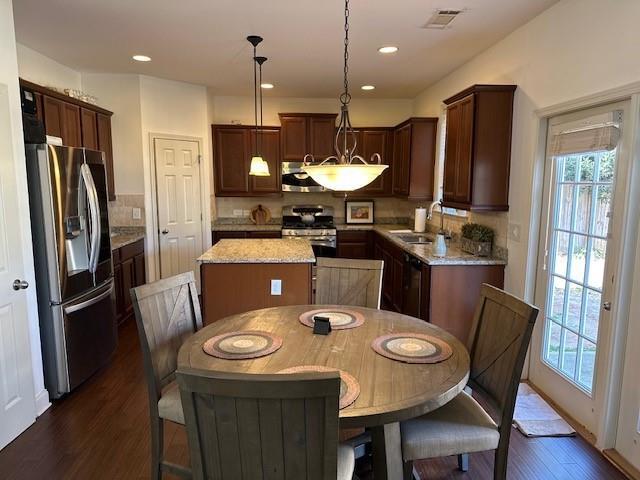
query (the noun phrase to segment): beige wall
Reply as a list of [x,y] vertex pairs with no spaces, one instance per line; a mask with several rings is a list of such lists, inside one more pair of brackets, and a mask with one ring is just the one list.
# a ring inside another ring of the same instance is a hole
[[611,3],[598,0],[566,0],[560,2],[517,30],[501,41],[426,90],[414,100],[414,115],[438,115],[441,111],[443,99],[475,83],[506,83],[519,85],[515,97],[510,185],[510,210],[507,223],[517,224],[521,229],[521,241],[508,240],[509,260],[506,277],[506,288],[517,294],[524,295],[527,264],[535,261],[535,256],[529,256],[530,243],[538,240],[529,236],[530,223],[537,221],[531,204],[541,193],[532,191],[534,176],[534,164],[539,122],[535,114],[536,109],[595,93],[638,80],[640,75],[637,47],[640,43],[640,31],[637,27],[637,20],[640,16],[640,3],[635,0],[617,0],[613,9]]
[[114,112],[111,123],[113,146],[115,193],[119,195],[144,194],[144,189],[142,155],[142,128],[140,90],[140,77],[136,75],[118,74],[88,74],[82,73],[82,87],[84,91],[97,97],[99,105]]
[[[351,101],[350,108],[350,116],[353,126],[393,126],[410,117],[413,109],[412,101],[404,99],[364,99],[356,98]],[[297,98],[277,97],[265,96],[263,100],[263,125],[280,125],[278,113],[302,113],[306,112],[325,113],[340,113],[340,104],[337,98]],[[254,106],[253,97],[249,96],[242,97],[236,96],[217,96],[213,98],[214,111],[214,123],[223,124],[230,123],[254,125]]]
[[17,49],[19,76],[25,79],[44,86],[53,87],[62,91],[67,88],[74,89],[81,89],[81,73],[31,49],[24,45],[17,43]]

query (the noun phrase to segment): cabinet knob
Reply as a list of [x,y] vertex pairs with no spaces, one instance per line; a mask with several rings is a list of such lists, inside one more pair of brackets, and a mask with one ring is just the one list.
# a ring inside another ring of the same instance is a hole
[[169,232],[169,230],[167,229],[163,229],[161,233],[164,235],[167,235]]
[[12,286],[14,290],[21,290],[26,289],[29,287],[29,283],[26,281],[18,279],[17,279],[13,282]]

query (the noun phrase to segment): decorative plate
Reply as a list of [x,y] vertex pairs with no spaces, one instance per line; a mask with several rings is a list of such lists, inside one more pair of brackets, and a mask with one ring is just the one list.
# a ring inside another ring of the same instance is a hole
[[329,372],[338,371],[341,379],[339,405],[339,409],[343,409],[355,402],[360,393],[360,387],[358,381],[349,373],[343,370],[322,366],[311,365],[292,367],[276,372],[282,374],[312,372]]
[[391,359],[407,363],[437,363],[448,359],[453,353],[450,345],[444,341],[436,337],[424,334],[414,333],[396,333],[377,337],[372,343],[372,348],[379,354]]
[[337,330],[355,328],[363,324],[364,322],[364,315],[359,312],[353,310],[343,309],[339,307],[327,308],[313,310],[305,312],[300,315],[299,320],[302,324],[312,328],[314,327],[314,316],[329,317],[332,330]]
[[282,339],[268,332],[262,331],[237,331],[215,336],[207,340],[202,347],[205,353],[218,358],[227,359],[247,359],[256,358],[268,355],[278,350],[282,345]]

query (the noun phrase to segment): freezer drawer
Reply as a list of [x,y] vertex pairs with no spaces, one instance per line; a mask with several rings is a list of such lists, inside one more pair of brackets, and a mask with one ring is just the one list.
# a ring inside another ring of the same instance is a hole
[[64,340],[66,348],[66,356],[68,387],[67,391],[71,391],[87,379],[109,361],[117,346],[117,328],[115,316],[115,293],[111,279],[103,286],[96,289],[89,294],[55,308],[59,308],[64,330]]

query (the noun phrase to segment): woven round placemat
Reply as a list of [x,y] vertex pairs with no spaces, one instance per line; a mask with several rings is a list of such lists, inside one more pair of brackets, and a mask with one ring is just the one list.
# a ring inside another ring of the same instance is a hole
[[362,313],[352,310],[335,307],[333,308],[327,308],[311,310],[303,313],[300,315],[299,320],[302,324],[314,328],[314,316],[329,317],[332,330],[336,330],[356,328],[364,323],[364,316]]
[[203,351],[209,355],[219,358],[226,359],[249,359],[256,358],[268,355],[279,349],[282,345],[282,338],[265,331],[237,331],[215,336],[207,340],[203,345]]
[[450,345],[444,341],[436,337],[424,334],[414,333],[396,333],[377,337],[371,344],[372,348],[379,354],[391,359],[407,363],[437,363],[448,359],[453,353]]
[[303,366],[292,367],[276,372],[280,374],[310,372],[327,372],[338,371],[341,379],[339,405],[339,409],[343,409],[355,402],[360,393],[360,387],[358,382],[352,375],[345,371],[339,369],[316,365],[306,365]]

